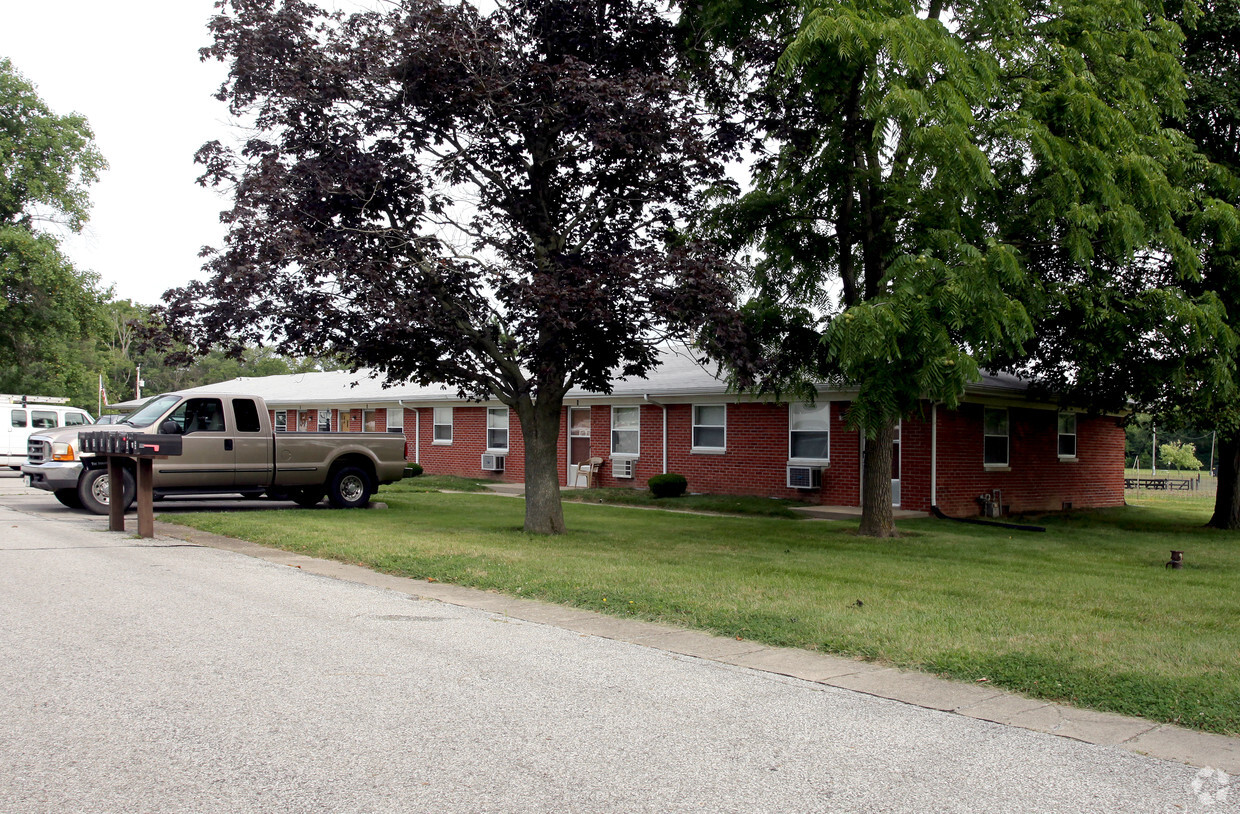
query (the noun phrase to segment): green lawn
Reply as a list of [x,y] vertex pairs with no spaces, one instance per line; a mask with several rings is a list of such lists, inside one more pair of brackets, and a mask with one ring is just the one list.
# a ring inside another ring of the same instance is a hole
[[451,491],[466,492],[485,492],[487,481],[471,479],[448,475],[433,475],[425,474],[416,477],[406,478],[393,484],[383,488],[383,501],[394,494],[405,494],[409,493]]
[[[902,538],[879,541],[855,536],[855,523],[698,515],[565,503],[569,533],[549,539],[521,533],[523,501],[499,496],[418,492],[416,478],[380,492],[390,510],[361,512],[314,510],[178,515],[167,520],[304,553],[372,566],[387,572],[466,585],[780,645],[855,656],[972,681],[980,679],[1036,696],[1229,734],[1240,734],[1240,536],[1201,528],[1209,508],[1186,503],[1034,518],[1048,533],[1032,533],[932,520],[901,521]],[[1163,568],[1172,548],[1185,550],[1186,567],[1178,572]]]
[[795,512],[792,508],[803,504],[797,501],[762,497],[729,495],[689,494],[674,498],[655,498],[649,490],[624,488],[594,489],[566,489],[562,491],[563,499],[567,501],[596,504],[601,503],[678,511],[707,512],[756,516],[778,517],[788,519],[804,519],[805,515]]

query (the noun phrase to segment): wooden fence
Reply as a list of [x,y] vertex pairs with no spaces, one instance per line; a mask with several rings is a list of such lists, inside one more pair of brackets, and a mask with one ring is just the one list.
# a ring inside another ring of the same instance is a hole
[[1144,489],[1170,491],[1196,491],[1200,489],[1200,476],[1194,479],[1146,478],[1125,478],[1125,489]]

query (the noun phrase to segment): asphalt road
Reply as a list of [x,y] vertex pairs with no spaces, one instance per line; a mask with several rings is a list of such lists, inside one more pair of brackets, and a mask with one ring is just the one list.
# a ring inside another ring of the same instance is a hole
[[0,812],[969,812],[1236,812],[1233,798],[1204,805],[1192,788],[1198,769],[1123,751],[920,708],[818,685],[317,576],[222,550],[106,532],[106,520],[73,512],[4,473],[0,478]]

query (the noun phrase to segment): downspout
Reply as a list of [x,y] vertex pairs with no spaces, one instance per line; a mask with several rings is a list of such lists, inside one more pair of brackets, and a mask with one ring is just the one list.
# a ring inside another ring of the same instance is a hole
[[931,460],[930,483],[930,502],[932,510],[937,509],[937,401],[932,406]]
[[415,463],[420,464],[420,413],[419,408],[408,406],[400,398],[397,403],[404,409],[411,409],[415,414]]
[[662,466],[661,470],[664,475],[668,472],[667,461],[667,450],[668,446],[667,441],[667,406],[650,398],[649,394],[644,394],[643,397],[645,401],[661,408],[662,412]]

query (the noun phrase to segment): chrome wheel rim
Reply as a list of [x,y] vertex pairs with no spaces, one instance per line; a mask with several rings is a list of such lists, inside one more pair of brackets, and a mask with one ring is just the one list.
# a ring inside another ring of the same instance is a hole
[[365,491],[365,485],[363,480],[360,476],[354,475],[348,475],[341,480],[339,486],[340,497],[347,502],[356,502],[361,499]]
[[91,495],[97,502],[103,505],[108,505],[110,501],[109,476],[105,475],[95,479],[91,486]]

